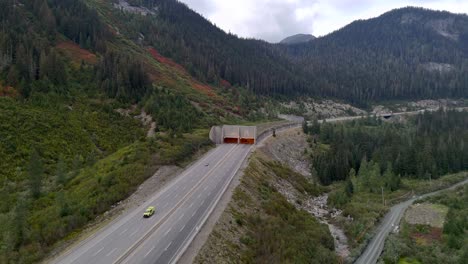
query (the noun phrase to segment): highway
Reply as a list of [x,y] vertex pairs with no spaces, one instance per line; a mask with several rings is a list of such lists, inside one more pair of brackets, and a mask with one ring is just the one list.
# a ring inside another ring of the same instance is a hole
[[355,264],[371,264],[376,263],[384,247],[385,240],[390,232],[399,224],[404,212],[412,203],[418,199],[423,198],[434,195],[442,191],[447,190],[453,189],[464,184],[468,183],[468,180],[465,180],[446,189],[437,191],[419,196],[393,206],[390,210],[382,220],[373,238],[367,246],[365,250],[360,257],[356,260]]
[[[142,205],[134,209],[129,210],[92,236],[83,241],[57,258],[52,263],[68,264],[133,263],[176,263],[182,254],[193,239],[201,226],[214,208],[241,165],[253,147],[249,145],[219,145],[187,169],[167,186],[152,197]],[[148,206],[156,206],[156,213],[150,218],[143,218],[143,213]]]
[[[190,244],[215,207],[244,161],[253,149],[253,145],[239,145],[225,144],[218,146],[206,154],[161,190],[157,192],[142,205],[128,210],[94,234],[63,253],[51,262],[58,264],[92,264],[137,263],[176,263]],[[151,218],[143,219],[143,213],[148,206],[156,206],[156,213]],[[336,122],[361,118],[363,116],[328,119],[327,122]],[[278,128],[277,132],[295,127],[300,127],[302,124],[292,124]],[[259,135],[259,142],[270,134],[271,130]]]

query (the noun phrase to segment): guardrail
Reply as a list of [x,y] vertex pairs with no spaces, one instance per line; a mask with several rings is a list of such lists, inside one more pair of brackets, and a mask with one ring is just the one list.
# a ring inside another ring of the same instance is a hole
[[281,125],[271,128],[265,130],[261,132],[257,135],[257,143],[260,142],[272,134],[273,134],[273,131],[280,132],[284,130],[296,127],[298,127],[302,126],[302,123],[298,123],[294,122],[294,123],[285,124]]

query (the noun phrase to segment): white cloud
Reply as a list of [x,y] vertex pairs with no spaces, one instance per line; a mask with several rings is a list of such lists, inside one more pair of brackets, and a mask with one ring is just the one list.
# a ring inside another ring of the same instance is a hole
[[237,0],[233,1],[225,0],[180,0],[227,32],[231,32],[242,37],[263,39],[272,42],[276,42],[290,35],[301,33],[309,33],[318,36],[323,36],[348,24],[357,19],[365,19],[375,17],[392,9],[409,6],[417,6],[439,10],[445,10],[456,13],[468,13],[468,0],[462,0]]

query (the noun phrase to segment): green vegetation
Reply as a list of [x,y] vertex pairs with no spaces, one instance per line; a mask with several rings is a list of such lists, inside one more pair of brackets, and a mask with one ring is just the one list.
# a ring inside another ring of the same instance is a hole
[[166,130],[170,130],[174,132],[188,132],[193,130],[193,128],[199,126],[203,121],[203,113],[198,111],[186,98],[180,95],[176,95],[165,89],[155,89],[147,101],[145,107],[146,111],[153,116],[162,129]]
[[435,179],[443,175],[468,170],[468,145],[463,142],[468,142],[468,112],[446,111],[441,111],[433,113],[427,112],[414,117],[403,123],[385,122],[379,119],[372,118],[339,124],[321,124],[315,123],[310,127],[306,127],[306,133],[310,132],[318,143],[313,145],[315,150],[313,154],[314,166],[322,183],[329,184],[334,181],[347,179],[352,168],[356,177],[353,181],[357,189],[365,189],[371,192],[378,192],[382,186],[391,191],[398,189],[399,181],[399,175],[404,178]]
[[465,172],[441,177],[446,174],[459,172],[468,170],[468,150],[465,143],[468,139],[468,113],[452,111],[445,112],[440,111],[411,117],[403,123],[384,122],[373,118],[338,124],[321,124],[315,122],[310,126],[304,126],[305,131],[311,134],[310,144],[313,163],[312,171],[322,183],[331,184],[332,191],[329,196],[330,205],[343,209],[343,215],[352,217],[354,221],[349,221],[345,218],[338,219],[339,224],[343,227],[348,237],[350,246],[356,254],[368,238],[381,217],[385,214],[391,205],[408,198],[415,194],[428,192],[449,186],[465,178]]
[[[140,58],[120,50],[120,40],[116,40],[100,20],[98,14],[81,1],[55,1],[38,0],[30,1],[4,1],[0,3],[1,20],[4,26],[0,33],[0,86],[18,92],[9,97],[0,97],[0,221],[0,263],[32,263],[41,260],[57,242],[64,238],[71,238],[88,223],[107,210],[115,203],[127,197],[162,164],[183,164],[194,154],[210,145],[206,130],[196,130],[207,123],[195,108],[179,109],[178,113],[200,120],[187,127],[179,128],[184,120],[170,120],[175,128],[166,126],[163,121],[156,137],[147,141],[145,127],[135,118],[144,104],[143,100],[152,101],[146,97],[153,89],[147,71]],[[129,108],[132,102],[136,109],[127,116],[117,113],[117,108]],[[164,132],[172,129],[176,131],[177,135]],[[157,122],[162,120],[154,113]],[[160,112],[170,112],[164,107]],[[75,52],[68,53],[63,47]],[[98,58],[91,61],[87,57]]]
[[387,240],[382,258],[385,263],[450,263],[459,264],[468,262],[468,227],[467,223],[468,213],[468,188],[466,185],[453,191],[447,191],[432,197],[423,200],[427,202],[445,205],[449,208],[449,212],[445,219],[445,222],[442,229],[423,224],[419,225],[412,225],[403,220],[400,233],[391,235]]
[[[310,183],[301,175],[278,163],[269,161],[258,151],[252,158],[246,170],[241,183],[236,189],[228,210],[224,212],[234,219],[226,226],[228,234],[220,233],[219,226],[215,229],[201,253],[196,260],[197,263],[218,263],[222,261],[236,259],[242,263],[338,263],[338,259],[334,252],[334,242],[326,225],[320,223],[308,212],[296,209],[274,186],[283,181],[288,182],[301,194],[308,197],[318,195],[324,191],[323,187]],[[208,253],[208,257],[204,257],[204,251],[214,243],[217,256],[222,255],[221,259],[211,258],[213,252]]]
[[[86,224],[110,208],[110,206],[125,198],[130,194],[161,165],[184,163],[195,153],[210,145],[206,130],[194,131],[190,134],[182,134],[176,137],[162,135],[146,140],[138,122],[129,117],[124,119],[114,112],[103,112],[92,106],[79,103],[72,105],[72,110],[63,111],[62,107],[44,109],[9,99],[1,99],[6,111],[0,111],[1,131],[7,133],[0,139],[1,159],[9,162],[2,163],[1,183],[0,218],[4,224],[0,229],[2,239],[0,243],[0,263],[27,263],[36,262],[42,258],[56,242],[70,234],[79,230]],[[15,142],[5,135],[18,135]],[[50,112],[40,118],[35,113]],[[32,117],[34,121],[18,122]],[[5,128],[14,129],[15,134]],[[21,129],[27,129],[27,133]]]
[[[242,39],[232,34],[224,32],[182,3],[170,0],[126,0],[132,5],[143,6],[156,11],[157,15],[151,16],[144,16],[122,11],[117,20],[128,21],[125,30],[131,39],[155,48],[163,55],[182,65],[194,76],[200,80],[218,85],[225,80],[234,85],[245,87],[257,94],[267,95],[296,96],[310,95],[315,96],[326,96],[343,99],[364,106],[373,101],[443,97],[466,98],[468,54],[467,45],[468,21],[466,16],[415,8],[404,8],[391,11],[371,20],[357,21],[328,35],[303,44],[293,45],[270,44],[260,40]],[[439,21],[447,21],[447,32],[452,32],[454,39],[438,33],[436,26]],[[431,68],[441,62],[442,70]],[[418,19],[407,19],[414,16]]]
[[[247,170],[244,177],[257,181],[256,185],[260,194],[261,209],[265,215],[255,214],[239,214],[245,225],[248,230],[247,234],[241,238],[241,242],[246,245],[246,249],[243,253],[242,261],[246,263],[330,263],[338,261],[333,253],[334,247],[334,243],[326,227],[321,224],[307,212],[298,210],[292,205],[278,192],[268,182],[266,175],[258,176],[259,171],[252,165],[251,170]],[[312,194],[317,192],[317,188],[308,183],[303,176],[294,173],[291,170],[274,163],[265,163],[265,167],[271,168],[276,177],[282,178],[286,178],[302,193],[306,192]],[[289,175],[295,175],[294,178]]]

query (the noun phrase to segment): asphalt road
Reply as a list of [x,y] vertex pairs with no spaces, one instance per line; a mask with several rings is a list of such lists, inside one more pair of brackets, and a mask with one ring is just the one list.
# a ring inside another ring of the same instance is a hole
[[[156,193],[142,205],[134,209],[129,210],[97,232],[52,261],[52,263],[64,264],[151,263],[176,263],[189,245],[214,208],[253,147],[249,145],[219,145],[194,164],[188,168],[172,182],[160,191]],[[143,219],[143,213],[148,206],[156,206],[156,214],[148,219]],[[341,118],[328,119],[327,122],[335,122],[356,119],[363,117],[347,117]],[[302,125],[294,124],[279,128],[277,132]],[[266,138],[266,134],[259,139]],[[394,221],[396,219],[392,218],[388,220]]]
[[[80,243],[52,262],[54,263],[66,264],[133,263],[175,263],[193,239],[199,229],[213,209],[252,148],[248,145],[219,145],[194,164],[167,186],[138,208],[128,211],[91,237]],[[148,206],[156,206],[156,213],[151,218],[143,219],[143,213]]]
[[409,200],[393,206],[383,219],[377,230],[376,234],[367,246],[365,250],[360,257],[356,260],[355,264],[371,264],[376,263],[383,249],[386,238],[391,231],[399,224],[404,212],[414,201],[418,199],[423,198],[434,195],[442,191],[446,190],[453,189],[461,185],[468,183],[468,180],[465,180],[446,189],[426,194],[413,198]]

